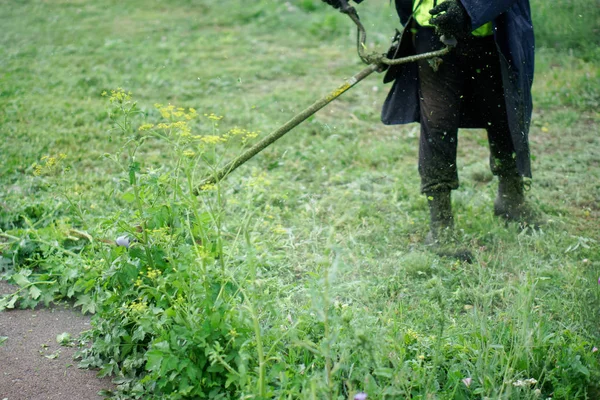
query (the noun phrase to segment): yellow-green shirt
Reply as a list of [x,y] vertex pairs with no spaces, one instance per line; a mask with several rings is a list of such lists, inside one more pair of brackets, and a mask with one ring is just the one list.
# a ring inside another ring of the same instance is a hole
[[[433,26],[429,23],[431,16],[428,11],[434,7],[434,0],[414,0],[413,5],[413,13],[415,19],[420,26],[429,27]],[[490,36],[493,32],[493,27],[491,21],[481,26],[472,32],[473,35],[478,36]],[[438,4],[446,0],[438,0]]]

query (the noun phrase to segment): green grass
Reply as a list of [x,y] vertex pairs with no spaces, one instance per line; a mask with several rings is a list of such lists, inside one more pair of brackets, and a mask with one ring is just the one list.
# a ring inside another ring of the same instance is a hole
[[532,13],[537,34],[536,40],[539,46],[565,50],[576,51],[585,58],[597,60],[600,30],[600,11],[596,4],[583,0],[559,0],[554,2],[532,1]]
[[[540,232],[522,232],[491,215],[496,184],[488,170],[485,132],[478,130],[460,131],[459,160],[461,187],[453,194],[457,227],[476,254],[473,265],[437,257],[422,245],[428,223],[426,199],[420,195],[417,169],[418,125],[386,127],[379,123],[379,110],[388,88],[376,77],[360,84],[234,173],[217,190],[201,197],[200,205],[173,181],[182,150],[164,141],[148,140],[137,155],[141,196],[135,197],[128,176],[129,160],[122,150],[124,135],[114,127],[103,92],[120,87],[132,92],[141,113],[134,116],[133,127],[162,121],[154,103],[196,108],[202,117],[191,122],[192,134],[209,134],[236,126],[268,133],[363,67],[355,54],[353,24],[318,1],[264,2],[174,1],[164,2],[0,2],[0,219],[0,274],[22,288],[18,300],[21,307],[56,298],[72,298],[89,311],[95,309],[92,351],[85,354],[84,363],[119,375],[124,397],[192,390],[180,382],[198,383],[197,367],[206,356],[209,392],[239,398],[351,398],[356,391],[366,391],[371,399],[424,398],[582,399],[598,397],[600,317],[598,225],[600,217],[599,115],[600,83],[594,49],[580,45],[597,26],[597,11],[587,4],[569,1],[569,11],[552,13],[545,1],[532,2],[539,43],[531,136],[534,177],[529,199],[553,220]],[[397,20],[387,2],[359,5],[373,49],[384,49]],[[60,153],[67,154],[61,165],[35,176],[35,166]],[[125,232],[140,239],[128,252],[108,244]],[[583,15],[562,31],[554,18],[572,15]],[[202,114],[224,115],[216,129]],[[140,235],[138,226],[154,226],[148,241]],[[536,385],[518,386],[518,380],[536,379]],[[218,354],[225,357],[233,373],[223,366]],[[176,365],[187,365],[184,380]],[[201,236],[203,250],[192,244]],[[104,154],[119,154],[114,163]],[[207,170],[196,169],[197,181]],[[137,211],[136,197],[144,203]]]

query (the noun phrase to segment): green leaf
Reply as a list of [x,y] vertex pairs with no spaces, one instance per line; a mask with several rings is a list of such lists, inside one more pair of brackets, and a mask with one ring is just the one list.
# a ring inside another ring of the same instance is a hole
[[176,372],[175,375],[179,375],[178,371],[177,373],[178,368],[177,368],[180,361],[178,357],[171,355],[166,357],[163,361],[161,369],[161,375],[165,375],[166,373],[171,372],[171,371]]
[[160,370],[160,368],[163,358],[163,353],[159,351],[150,351],[146,353],[147,362],[146,363],[146,370],[151,371],[156,371]]
[[189,395],[195,387],[191,385],[190,386],[189,380],[185,377],[183,377],[178,383],[178,393],[182,395]]
[[122,194],[122,199],[127,202],[130,203],[134,202],[135,201],[135,197],[134,193],[129,192]]
[[64,332],[56,336],[56,342],[64,346],[69,345],[71,342],[71,338],[72,340],[71,334],[67,332]]
[[391,368],[387,368],[381,367],[379,368],[377,368],[373,373],[373,375],[378,376],[379,376],[390,379],[391,377],[392,379],[393,373],[394,372]]
[[38,299],[42,293],[41,290],[34,285],[32,285],[29,289],[29,293],[32,299]]
[[24,287],[32,283],[26,278],[26,277],[19,273],[11,275],[11,278],[15,283],[21,287]]
[[197,381],[198,377],[201,373],[198,368],[194,365],[193,364],[189,364],[186,369],[186,374],[190,381]]
[[574,370],[578,372],[586,377],[588,377],[590,376],[590,372],[588,368],[580,362],[578,362],[573,366]]
[[117,368],[116,363],[113,359],[108,363],[103,365],[97,375],[99,378],[103,378],[103,377],[115,374],[116,371],[118,371],[118,366]]
[[60,354],[60,350],[58,350],[53,353],[48,355],[44,355],[44,357],[50,359],[54,359],[58,358]]
[[1,298],[0,299],[0,311],[2,311],[5,309],[10,309],[14,308],[14,306],[19,297],[15,294],[11,295],[7,295]]
[[169,352],[170,351],[170,347],[168,341],[161,341],[153,344],[153,347],[157,349],[161,350],[165,352]]
[[138,342],[138,341],[142,341],[145,337],[147,332],[146,331],[143,326],[138,326],[135,330],[132,336],[132,340]]
[[12,260],[8,258],[1,256],[0,257],[0,269],[8,269],[8,267],[12,265]]
[[214,312],[210,317],[210,320],[211,326],[213,330],[217,330],[219,328],[220,320],[221,322],[221,317],[219,313],[218,312]]
[[94,300],[88,295],[81,295],[77,301],[74,305],[74,307],[81,306],[82,308],[82,313],[88,313],[94,314],[96,311],[96,304]]
[[4,336],[0,336],[0,346],[4,344],[7,341],[8,337]]

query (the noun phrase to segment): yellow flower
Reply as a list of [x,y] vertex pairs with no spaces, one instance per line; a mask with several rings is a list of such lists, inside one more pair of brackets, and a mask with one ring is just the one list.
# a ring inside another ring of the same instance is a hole
[[418,333],[411,329],[408,329],[407,333],[406,331],[406,336],[412,343],[412,341],[416,341],[420,338],[419,337]]
[[209,257],[210,255],[210,253],[201,245],[197,245],[196,248],[199,259],[198,261],[202,261],[201,260]]
[[111,95],[108,100],[112,103],[116,102],[121,103],[131,100],[132,93],[131,92],[127,92],[127,94],[122,88],[118,88],[115,90],[111,90]]
[[55,165],[57,160],[55,157],[48,157],[46,160],[46,165],[47,167],[51,167]]
[[156,269],[151,269],[146,273],[147,277],[153,280],[159,277],[162,273],[160,270]]
[[257,132],[249,132],[244,136],[243,140],[246,141],[246,140],[255,138],[259,135],[258,134]]
[[170,119],[175,109],[175,108],[173,105],[163,106],[159,104],[158,110],[163,118],[168,119]]
[[287,229],[280,225],[278,225],[272,229],[273,233],[280,234],[284,234],[288,233]]
[[183,155],[188,158],[192,158],[197,154],[194,151],[190,150],[185,150],[184,152],[183,150]]
[[144,301],[133,301],[128,307],[131,311],[139,313],[141,313],[147,310],[148,308],[148,306],[146,302]]
[[179,121],[172,124],[171,123],[171,127],[180,130],[179,134],[183,137],[188,139],[191,135],[191,130],[186,121]]
[[138,130],[140,131],[144,131],[152,129],[154,126],[154,124],[144,124],[140,126]]
[[197,117],[197,111],[195,109],[191,108],[188,109],[189,112],[186,115],[185,113],[185,118],[188,120],[190,120],[196,117]]
[[211,114],[204,114],[204,116],[213,121],[219,121],[223,119],[223,116],[219,116],[214,113],[209,113]]
[[205,136],[202,136],[200,140],[208,144],[217,144],[217,143],[225,141],[224,139],[219,136],[213,135],[209,135]]
[[232,135],[237,136],[243,135],[247,133],[247,130],[236,127],[235,127],[231,129],[230,129],[228,133]]

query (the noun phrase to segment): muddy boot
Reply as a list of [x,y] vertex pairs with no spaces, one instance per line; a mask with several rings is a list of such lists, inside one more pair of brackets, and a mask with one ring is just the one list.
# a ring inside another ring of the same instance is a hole
[[451,203],[451,191],[443,191],[441,192],[426,193],[427,197],[430,214],[430,230],[425,240],[426,245],[432,245],[451,240],[453,233],[454,219],[453,219]]
[[473,259],[472,253],[462,245],[456,236],[454,230],[454,221],[451,204],[451,191],[428,193],[427,196],[430,213],[430,230],[425,240],[425,244],[431,247],[433,252],[441,257],[447,257],[454,258],[471,263]]
[[494,211],[495,215],[499,216],[509,221],[518,223],[524,226],[538,227],[543,224],[537,212],[525,201],[523,177],[518,176],[513,176],[509,177],[499,177],[498,193],[494,203]]

